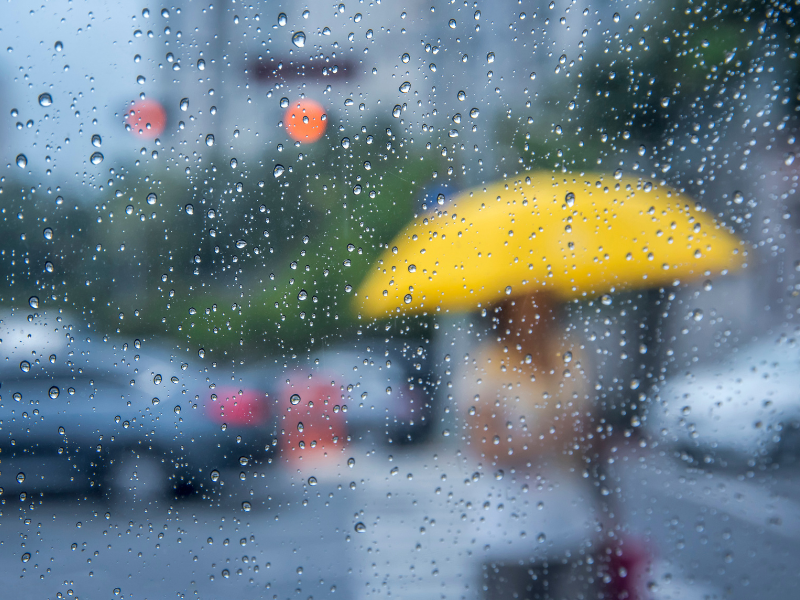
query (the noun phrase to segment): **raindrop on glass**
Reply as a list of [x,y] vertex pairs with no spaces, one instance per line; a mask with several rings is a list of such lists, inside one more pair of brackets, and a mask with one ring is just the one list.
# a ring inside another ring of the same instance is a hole
[[51,399],[56,399],[59,397],[60,393],[60,389],[56,386],[52,386],[49,390],[48,394]]
[[91,155],[90,160],[93,165],[99,165],[104,159],[104,158],[103,154],[99,152],[96,152]]
[[43,235],[46,240],[52,240],[53,236],[53,230],[50,228],[45,228],[43,231]]
[[189,107],[189,99],[187,98],[181,98],[179,106],[180,106],[180,110],[184,112],[188,111]]
[[20,362],[20,370],[25,373],[27,373],[30,371],[31,367],[30,363],[24,360]]
[[27,157],[23,154],[18,154],[16,158],[16,165],[21,168],[25,168],[27,165]]
[[52,96],[48,93],[43,93],[38,96],[38,101],[41,107],[49,107],[52,103]]
[[298,30],[292,37],[292,42],[296,47],[300,48],[304,47],[306,40],[306,36],[304,32]]
[[194,213],[194,208],[192,204],[187,204],[184,209],[186,213],[186,214],[191,215]]
[[149,205],[155,205],[157,201],[157,196],[155,193],[151,193],[147,195],[146,200]]
[[206,145],[210,147],[214,145],[214,140],[215,142],[214,135],[212,134],[208,134],[205,139],[205,141]]
[[366,531],[366,527],[364,523],[360,522],[355,525],[355,531],[358,533],[365,533]]
[[211,471],[210,476],[211,480],[214,482],[218,481],[220,479],[220,475],[219,471],[215,469]]
[[278,22],[279,26],[284,27],[287,23],[287,15],[284,13],[279,13],[278,18]]
[[30,307],[34,309],[38,309],[39,307],[39,298],[36,296],[31,296],[28,302]]
[[301,400],[301,399],[300,395],[296,394],[292,394],[290,397],[290,403],[293,405],[298,405]]
[[100,135],[98,134],[93,134],[91,138],[91,142],[94,147],[101,147],[102,143],[102,139]]
[[278,164],[274,167],[273,173],[273,177],[277,178],[284,174],[285,170],[285,169],[282,165]]

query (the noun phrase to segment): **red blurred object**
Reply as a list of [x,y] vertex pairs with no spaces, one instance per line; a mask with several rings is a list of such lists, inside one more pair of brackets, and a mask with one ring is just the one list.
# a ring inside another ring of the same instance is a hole
[[648,566],[653,561],[645,543],[635,539],[627,538],[609,546],[609,574],[611,579],[606,590],[613,600],[645,600],[648,596],[644,584]]
[[283,431],[280,448],[284,457],[291,462],[317,463],[337,455],[346,444],[347,429],[346,420],[340,405],[340,394],[338,386],[313,382],[301,387],[287,386],[279,405],[284,416],[280,425]]
[[239,426],[243,425],[252,426],[261,425],[267,420],[268,412],[266,394],[255,390],[239,390],[235,388],[222,388],[217,393],[217,399],[207,403],[207,413],[214,421],[232,426]]
[[135,102],[128,111],[126,117],[126,122],[131,127],[130,131],[135,135],[147,138],[155,138],[162,134],[165,129],[167,121],[167,117],[166,112],[162,104],[154,100],[147,99]]
[[306,99],[302,99],[292,103],[286,111],[284,117],[284,122],[288,134],[293,140],[305,143],[313,143],[321,138],[327,128],[327,116],[324,107],[316,101]]

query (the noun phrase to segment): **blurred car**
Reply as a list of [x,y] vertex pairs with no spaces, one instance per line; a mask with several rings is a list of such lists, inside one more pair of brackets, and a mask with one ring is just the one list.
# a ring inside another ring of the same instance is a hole
[[7,493],[13,490],[59,492],[78,489],[95,488],[116,497],[148,500],[172,491],[182,492],[213,485],[213,471],[231,467],[251,466],[267,459],[275,444],[273,417],[265,390],[248,386],[245,379],[207,362],[137,340],[131,342],[102,336],[60,315],[25,316],[17,312],[0,320],[0,486]]
[[684,454],[684,458],[695,459],[707,464],[718,461],[739,464],[767,458],[772,460],[795,461],[800,450],[800,396],[800,352],[789,344],[760,343],[737,350],[722,363],[696,369],[684,376],[669,379],[655,391],[645,421],[646,427],[652,437]]

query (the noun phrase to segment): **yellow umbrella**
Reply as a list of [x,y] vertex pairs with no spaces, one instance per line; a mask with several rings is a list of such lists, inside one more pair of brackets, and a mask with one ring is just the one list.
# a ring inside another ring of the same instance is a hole
[[445,309],[470,311],[483,303],[538,292],[563,300],[634,288],[664,285],[680,280],[719,273],[742,266],[745,252],[741,242],[701,210],[690,198],[666,186],[660,187],[633,177],[612,178],[595,172],[580,175],[534,172],[457,195],[445,209],[425,214],[409,225],[392,242],[359,288],[360,311],[367,316],[380,316],[398,312],[428,312]]

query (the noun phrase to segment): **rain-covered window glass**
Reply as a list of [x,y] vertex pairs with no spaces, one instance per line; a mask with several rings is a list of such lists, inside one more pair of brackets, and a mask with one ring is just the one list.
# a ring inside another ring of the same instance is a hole
[[800,580],[800,345],[800,160],[800,12],[797,2],[407,0],[113,2],[5,2],[0,10],[0,568],[8,598],[353,598],[620,600],[795,598]]

